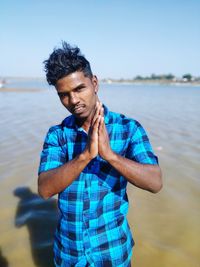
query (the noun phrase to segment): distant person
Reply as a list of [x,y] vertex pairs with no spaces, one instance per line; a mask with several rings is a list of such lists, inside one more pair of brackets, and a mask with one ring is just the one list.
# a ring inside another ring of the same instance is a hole
[[38,189],[40,195],[46,199],[58,193],[58,204],[61,214],[55,235],[54,248],[54,260],[56,266],[75,266],[79,267],[90,266],[100,267],[115,266],[131,266],[132,248],[134,244],[126,216],[128,211],[128,200],[126,190],[128,181],[135,186],[154,193],[158,192],[162,188],[161,171],[158,165],[158,161],[152,150],[149,140],[142,126],[136,121],[111,111],[98,99],[98,78],[91,72],[90,64],[77,47],[72,47],[63,41],[63,46],[55,50],[45,62],[46,77],[49,84],[55,86],[61,102],[72,115],[65,118],[60,125],[51,127],[45,139],[39,168]]

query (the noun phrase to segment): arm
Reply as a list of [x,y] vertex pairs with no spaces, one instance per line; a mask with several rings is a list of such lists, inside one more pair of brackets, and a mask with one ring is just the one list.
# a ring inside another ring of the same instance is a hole
[[162,187],[161,172],[160,167],[157,165],[146,164],[142,164],[135,162],[132,160],[128,159],[116,154],[112,151],[106,160],[119,172],[131,183],[136,186],[145,190],[147,190],[153,193],[156,193],[160,191]]
[[104,121],[103,114],[103,110],[101,114],[102,114],[99,129],[99,152],[100,156],[110,163],[113,167],[131,183],[138,187],[151,192],[156,193],[161,190],[162,186],[161,171],[160,167],[158,165],[144,164],[138,163],[132,160],[123,157],[117,154],[112,151],[109,143],[109,139],[108,135]]
[[87,151],[85,151],[79,155],[72,160],[66,163],[60,167],[47,171],[41,173],[38,178],[38,191],[41,197],[45,198],[46,199],[60,192],[70,185],[79,175],[81,172],[91,160]]
[[38,180],[38,191],[41,197],[46,199],[62,191],[67,187],[79,176],[82,171],[93,158],[97,156],[98,152],[98,128],[100,120],[99,113],[99,108],[100,107],[96,108],[96,112],[92,121],[87,145],[84,151],[80,155],[76,156],[73,160],[69,161],[60,167],[56,168],[40,173]]

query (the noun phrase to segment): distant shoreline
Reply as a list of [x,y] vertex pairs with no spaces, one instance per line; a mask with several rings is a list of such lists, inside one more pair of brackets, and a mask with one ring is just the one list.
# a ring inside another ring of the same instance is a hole
[[26,92],[24,93],[29,92],[35,92],[42,91],[45,89],[37,88],[22,88],[18,87],[20,88],[12,87],[14,88],[10,87],[2,87],[1,89],[0,87],[0,92]]
[[[135,85],[144,86],[142,85],[151,86],[179,86],[188,87],[186,86],[196,87],[200,87],[200,81],[187,81],[177,80],[177,81],[162,79],[154,79],[156,80],[150,79],[141,79],[143,80],[137,79],[130,80],[128,79],[99,79],[99,82],[103,84],[114,85]],[[23,77],[18,78],[10,77],[10,78],[6,80],[6,81],[1,88],[0,86],[0,92],[25,92],[30,91],[28,92],[40,91],[44,90],[47,83],[45,79],[43,78],[21,78]],[[31,81],[35,82],[42,81],[42,85],[44,81],[44,88],[40,86],[38,88],[36,84],[35,83],[32,87],[28,85],[23,86],[19,83],[28,82],[33,82]],[[13,81],[15,83],[12,85]]]
[[154,80],[130,80],[132,81],[128,80],[118,81],[120,80],[105,81],[104,79],[99,81],[106,84],[125,84],[142,85],[164,85],[181,86],[200,86],[200,81],[184,82],[178,81],[174,82],[176,81],[157,80],[153,81]]

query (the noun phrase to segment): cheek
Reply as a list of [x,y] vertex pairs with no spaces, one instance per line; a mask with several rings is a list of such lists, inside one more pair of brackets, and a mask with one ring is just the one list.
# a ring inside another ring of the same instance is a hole
[[63,106],[68,107],[68,100],[66,99],[61,99],[63,100],[60,99],[61,102]]
[[96,95],[94,91],[90,92],[90,93],[88,97],[89,102],[93,104],[94,103],[96,103]]
[[88,106],[90,106],[94,104],[95,102],[96,104],[96,98],[97,100],[96,95],[94,89],[90,89],[86,90],[80,94],[79,93],[79,98],[80,102],[84,103]]

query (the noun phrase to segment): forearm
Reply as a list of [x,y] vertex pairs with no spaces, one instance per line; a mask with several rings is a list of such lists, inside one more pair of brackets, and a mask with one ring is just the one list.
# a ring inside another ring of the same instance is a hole
[[90,161],[91,160],[87,152],[88,151],[85,151],[79,155],[72,160],[66,163],[60,167],[44,172],[41,173],[38,178],[38,191],[41,197],[45,198],[46,199],[62,191],[72,183],[80,174]]
[[162,188],[162,184],[161,171],[159,166],[157,165],[145,164],[141,164],[129,159],[123,157],[113,152],[112,152],[110,156],[107,160],[115,169],[131,183],[136,186],[145,190],[147,190],[151,192],[156,193]]

